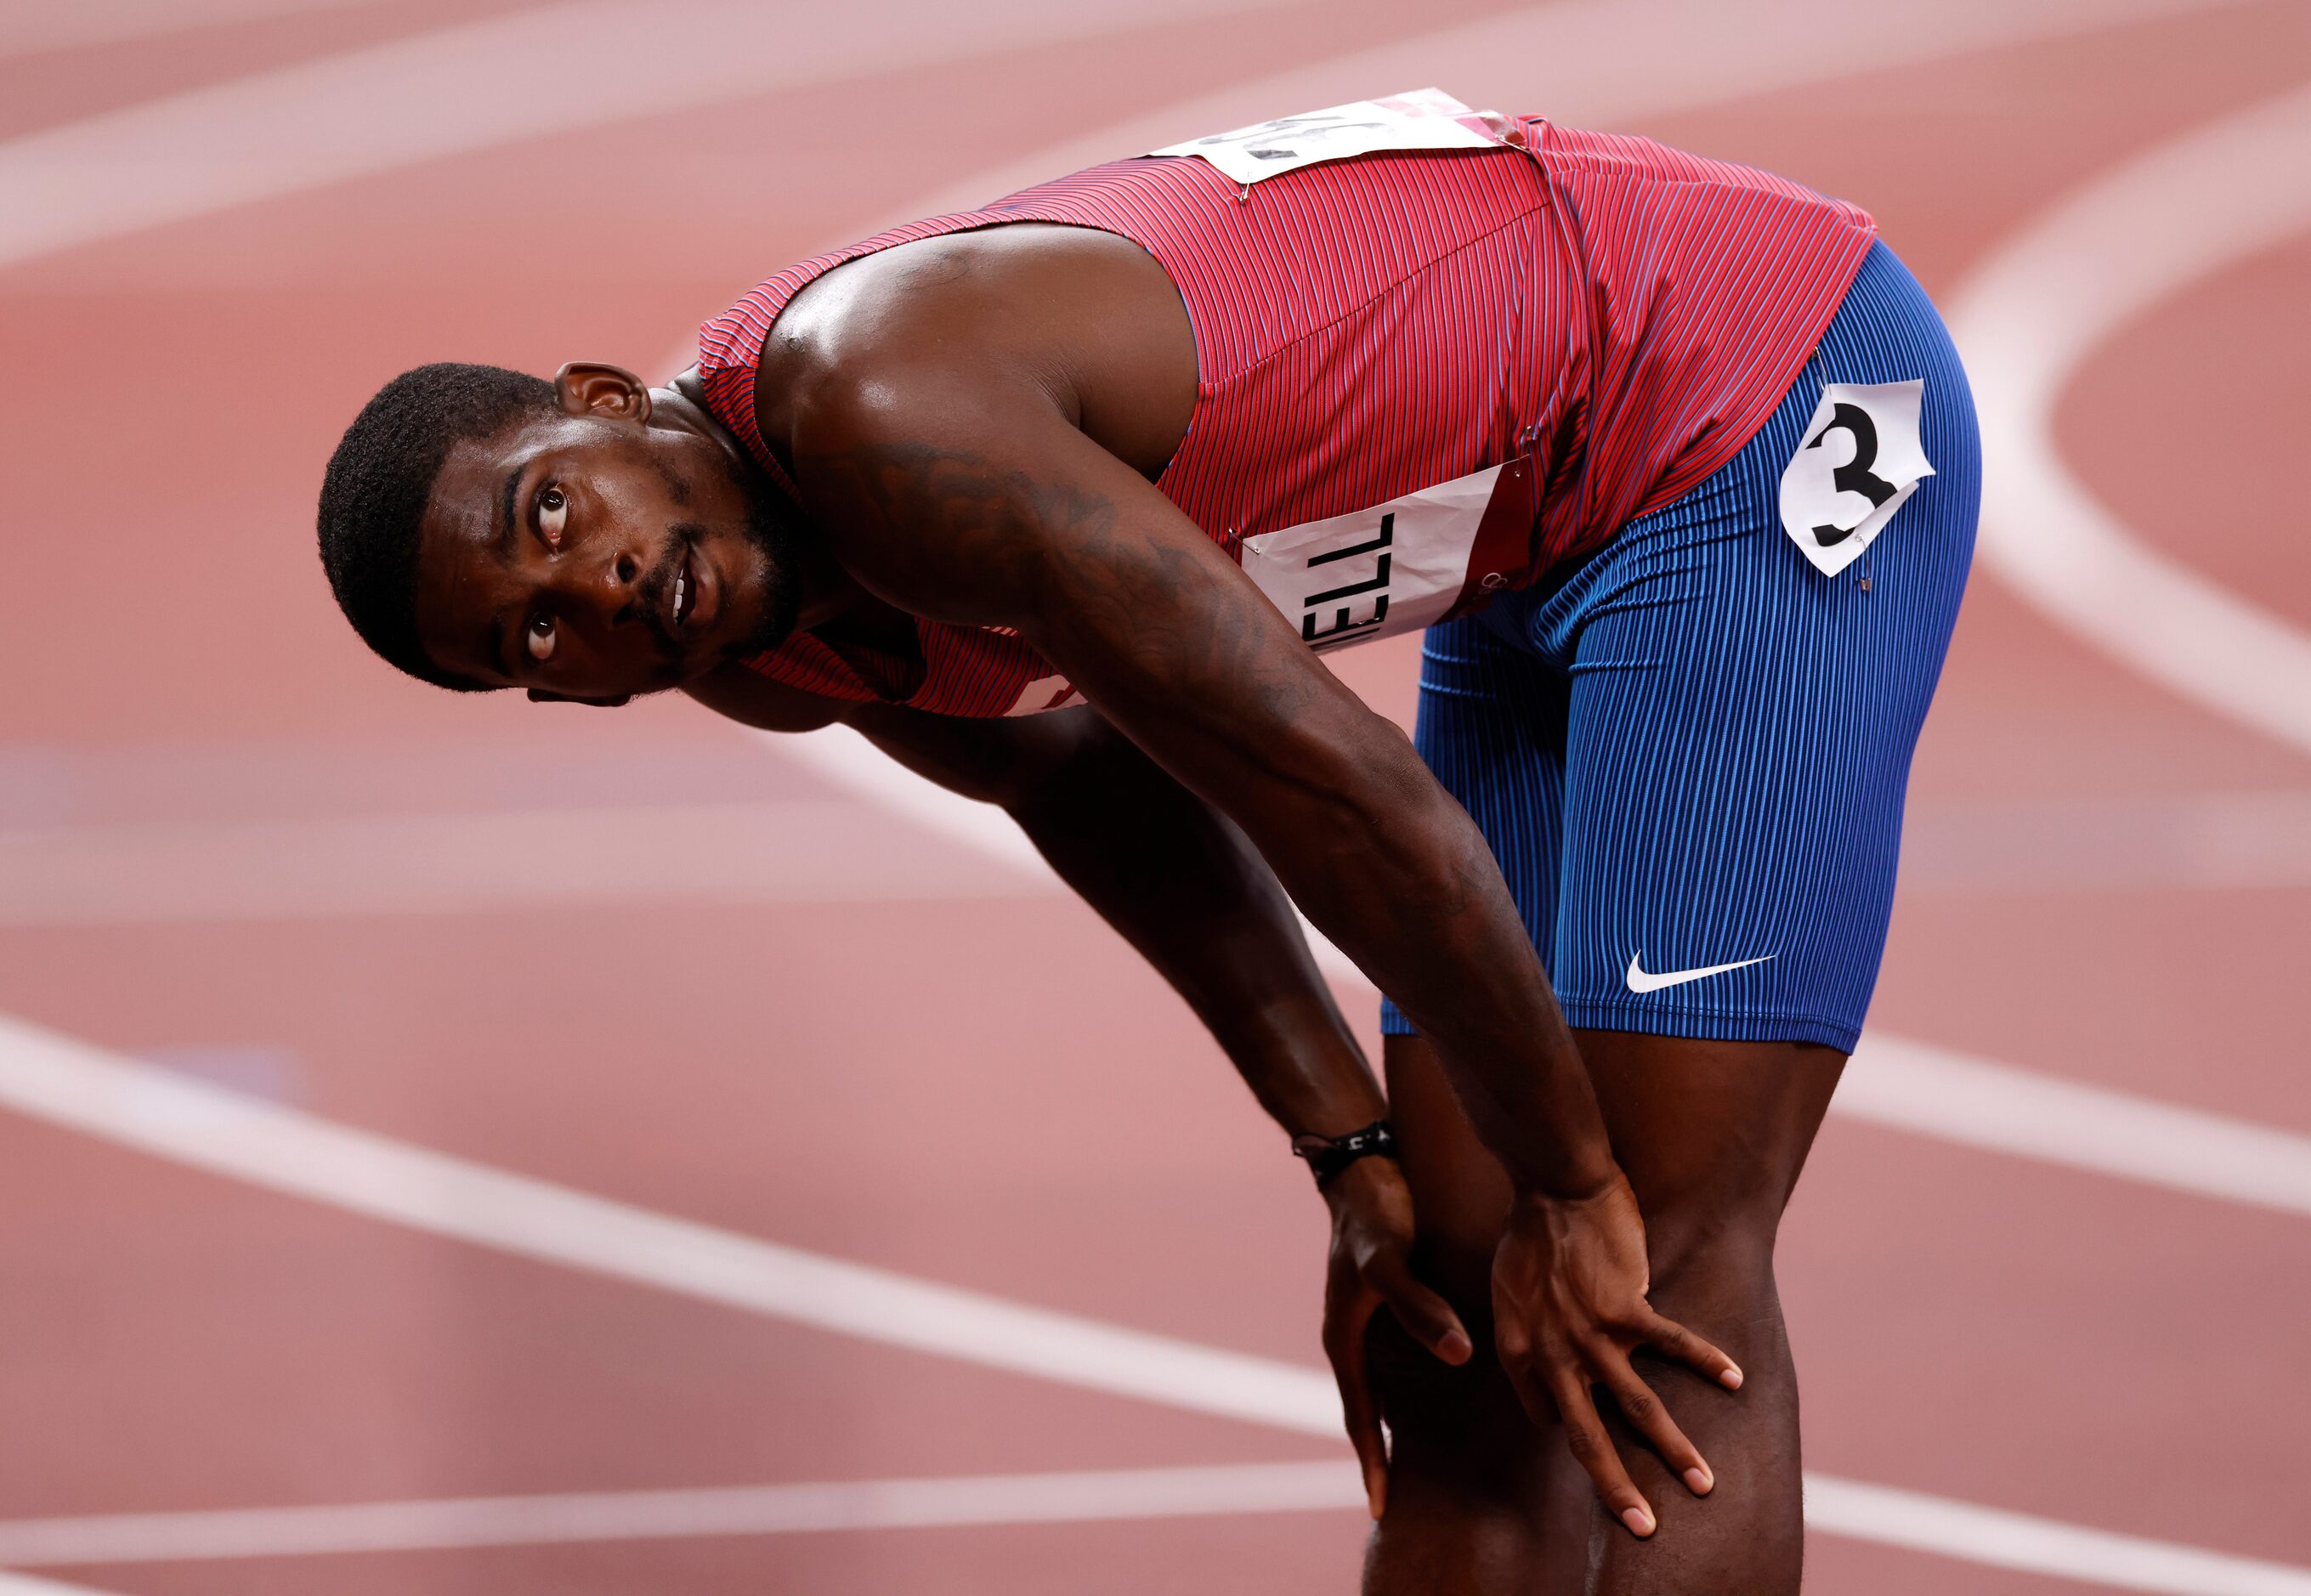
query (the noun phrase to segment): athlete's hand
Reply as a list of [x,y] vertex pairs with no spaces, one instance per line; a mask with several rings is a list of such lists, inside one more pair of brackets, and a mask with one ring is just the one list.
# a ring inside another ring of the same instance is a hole
[[1410,1191],[1396,1162],[1375,1155],[1359,1159],[1344,1169],[1324,1190],[1333,1219],[1322,1340],[1339,1387],[1348,1435],[1359,1460],[1372,1516],[1377,1521],[1384,1507],[1388,1459],[1378,1400],[1366,1370],[1366,1330],[1374,1313],[1386,1307],[1413,1339],[1449,1365],[1463,1365],[1474,1351],[1471,1339],[1448,1302],[1415,1278],[1410,1263],[1414,1216]]
[[1634,1192],[1617,1169],[1610,1184],[1580,1200],[1522,1193],[1513,1205],[1495,1259],[1493,1293],[1500,1360],[1536,1425],[1560,1418],[1571,1451],[1592,1478],[1605,1504],[1636,1537],[1651,1536],[1658,1521],[1624,1469],[1595,1406],[1592,1388],[1605,1387],[1627,1421],[1697,1496],[1714,1485],[1708,1466],[1631,1364],[1630,1353],[1647,1345],[1733,1391],[1741,1383],[1741,1373],[1721,1350],[1653,1311],[1646,1300],[1649,1275],[1644,1227]]

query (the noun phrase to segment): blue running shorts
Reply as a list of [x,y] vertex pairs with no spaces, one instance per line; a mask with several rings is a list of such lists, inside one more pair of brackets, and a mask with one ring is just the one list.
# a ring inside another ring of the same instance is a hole
[[[1853,1051],[1879,967],[1890,914],[1907,772],[1962,598],[1978,514],[1979,451],[1975,410],[1958,354],[1926,294],[1892,250],[1873,245],[1813,356],[1772,418],[1732,460],[1678,501],[1634,521],[1584,563],[1426,632],[1416,741],[1424,760],[1486,835],[1573,1026],[1692,1038],[1810,1042]],[[1818,568],[1783,523],[1783,473],[1839,458],[1867,467],[1866,416],[1849,428],[1825,384],[1897,384],[1922,380],[1915,437],[1932,469],[1877,528],[1875,539],[1834,576]],[[1382,1006],[1385,1033],[1413,1033],[1393,1003]]]

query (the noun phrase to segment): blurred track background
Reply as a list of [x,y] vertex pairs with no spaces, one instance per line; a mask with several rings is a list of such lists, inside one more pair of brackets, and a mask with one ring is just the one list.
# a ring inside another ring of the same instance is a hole
[[[1993,472],[1983,556],[1917,767],[1903,888],[1872,1023],[1785,1228],[1781,1266],[1804,1382],[1817,1592],[2311,1593],[2311,544],[2298,476],[2311,412],[2311,11],[2298,0],[1944,0],[1940,4],[1195,0],[848,4],[405,0],[28,0],[0,22],[0,1592],[235,1593],[1336,1592],[1353,1588],[1362,1522],[1315,1343],[1324,1217],[1301,1172],[1181,1005],[1003,832],[829,735],[777,745],[674,701],[606,714],[422,692],[369,658],[334,612],[310,546],[313,495],[338,431],[382,379],[419,361],[606,359],[667,375],[694,324],[790,259],[1084,164],[1247,121],[1417,85],[1760,164],[1867,205],[1947,310],[1976,378]],[[1334,662],[1378,707],[1409,721],[1416,651],[1388,644]],[[1372,1037],[1372,994],[1340,971],[1342,998]]]

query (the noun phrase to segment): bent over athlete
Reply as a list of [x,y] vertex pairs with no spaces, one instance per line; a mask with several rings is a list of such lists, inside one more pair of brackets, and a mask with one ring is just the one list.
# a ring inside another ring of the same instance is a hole
[[[1906,770],[1963,589],[1976,506],[1975,438],[1964,377],[1931,305],[1860,211],[1766,174],[1623,138],[1470,113],[1431,92],[1282,121],[1078,173],[975,211],[910,225],[773,276],[704,328],[700,364],[658,389],[607,365],[567,365],[551,383],[487,367],[420,367],[385,387],[344,435],[320,497],[321,552],[340,605],[379,654],[428,682],[606,705],[669,686],[751,726],[793,731],[845,720],[913,770],[1010,811],[1063,876],[1178,987],[1317,1173],[1334,1219],[1325,1336],[1378,1522],[1365,1577],[1371,1592],[1796,1592],[1801,1548],[1796,1391],[1773,1277],[1776,1225],[1859,1026],[1884,946]],[[1329,675],[1320,650],[1426,626],[1417,752]],[[1286,894],[1387,992],[1384,1097],[1310,960]]]

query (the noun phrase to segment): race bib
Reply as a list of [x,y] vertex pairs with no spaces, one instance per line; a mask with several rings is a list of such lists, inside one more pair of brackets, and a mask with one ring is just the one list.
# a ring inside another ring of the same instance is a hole
[[[1420,629],[1453,613],[1478,606],[1530,565],[1533,507],[1530,461],[1521,458],[1363,510],[1248,537],[1241,544],[1241,567],[1313,649],[1321,650]],[[1029,682],[1004,714],[1012,717],[1042,713],[1086,702],[1065,677],[1055,674]]]
[[1877,385],[1828,384],[1780,481],[1779,507],[1783,528],[1808,560],[1825,574],[1836,575],[1862,554],[1933,469],[1923,449],[1918,432],[1923,384],[1922,380]]
[[1322,650],[1422,628],[1504,586],[1530,559],[1529,465],[1519,458],[1358,511],[1244,538],[1242,567],[1312,647]]
[[1488,148],[1501,141],[1469,125],[1482,115],[1432,88],[1276,119],[1150,152],[1155,156],[1199,156],[1243,186],[1312,163],[1381,151]]

